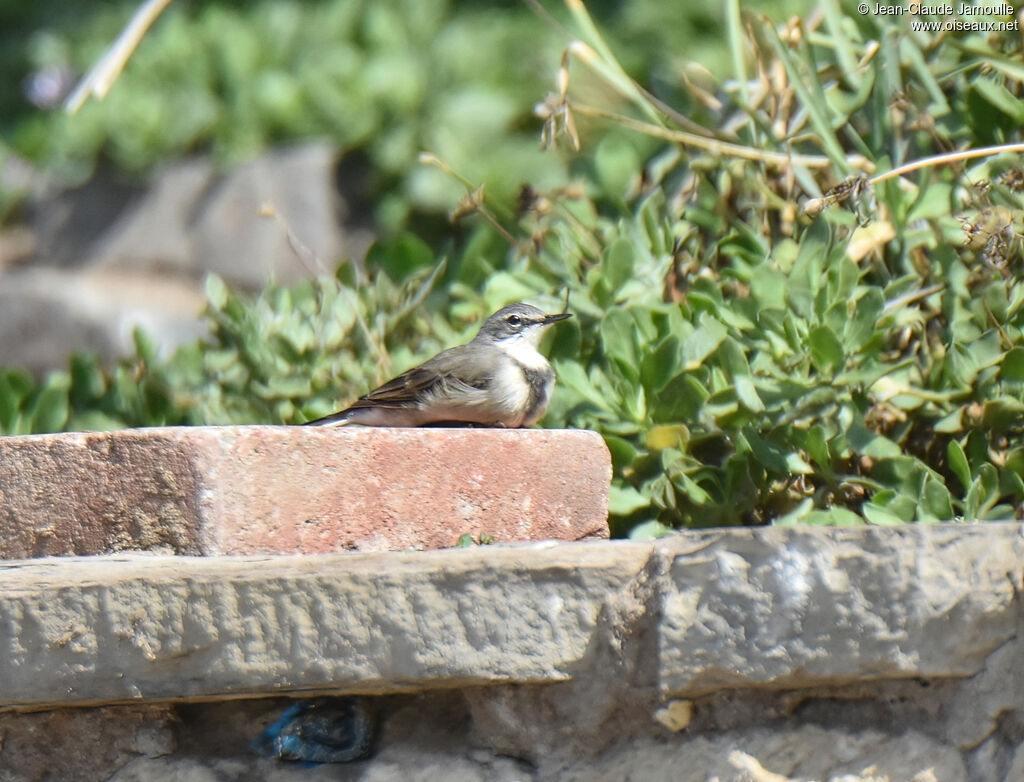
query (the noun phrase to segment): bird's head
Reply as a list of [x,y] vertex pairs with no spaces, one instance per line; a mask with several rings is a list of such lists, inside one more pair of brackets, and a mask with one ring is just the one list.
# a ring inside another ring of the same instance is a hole
[[540,309],[524,303],[515,303],[506,306],[489,317],[484,323],[474,340],[498,344],[514,342],[525,342],[536,347],[545,329],[552,324],[571,317],[571,313],[546,314]]

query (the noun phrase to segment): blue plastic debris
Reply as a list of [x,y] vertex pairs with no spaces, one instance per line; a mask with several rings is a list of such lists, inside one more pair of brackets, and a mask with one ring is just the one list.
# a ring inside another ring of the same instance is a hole
[[376,730],[376,723],[372,708],[366,698],[355,696],[325,697],[302,700],[289,707],[276,722],[252,741],[252,749],[259,755],[293,761],[300,761],[307,765],[350,762],[367,756],[372,751]]

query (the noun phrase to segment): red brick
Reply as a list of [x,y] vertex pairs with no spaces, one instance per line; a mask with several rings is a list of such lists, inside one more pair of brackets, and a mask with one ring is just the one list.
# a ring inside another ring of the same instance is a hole
[[0,558],[14,558],[143,550],[190,554],[318,553],[347,550],[388,550],[452,546],[463,533],[488,533],[500,541],[543,539],[573,540],[608,536],[606,511],[611,459],[601,437],[593,432],[568,430],[394,429],[362,428],[328,429],[256,426],[136,429],[105,433],[75,433],[0,438]]

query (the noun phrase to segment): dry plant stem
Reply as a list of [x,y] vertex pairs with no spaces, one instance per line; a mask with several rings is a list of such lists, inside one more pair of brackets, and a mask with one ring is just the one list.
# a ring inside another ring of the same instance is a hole
[[525,0],[525,5],[531,9],[535,14],[564,36],[569,37],[570,35],[564,26],[556,20],[554,16],[536,0]]
[[448,164],[430,152],[420,152],[418,162],[423,165],[432,165],[437,167],[460,182],[465,187],[470,198],[474,200],[475,210],[487,220],[512,247],[518,247],[515,239],[501,224],[497,218],[487,207],[482,197],[473,199],[473,194],[479,188],[457,172]]
[[[419,152],[418,161],[421,165],[431,165],[437,167],[447,174],[461,183],[470,195],[480,187],[475,184],[457,171],[452,168],[449,164],[432,153],[427,151]],[[507,210],[502,209],[506,218],[512,216]]]
[[506,241],[512,248],[518,248],[519,244],[513,235],[506,229],[501,224],[495,215],[481,202],[477,206],[476,211],[483,216]]
[[[766,151],[696,135],[683,131],[671,130],[615,113],[602,110],[572,101],[570,104],[573,111],[586,116],[591,116],[610,120],[637,131],[655,137],[708,151],[714,154],[726,155],[784,167],[792,165],[798,165],[810,168],[823,168],[832,164],[828,157]],[[868,163],[860,156],[853,156],[848,160],[852,166],[863,169]]]
[[[294,256],[308,273],[312,276],[324,276],[329,274],[326,265],[316,252],[299,239],[288,222],[279,212],[273,202],[266,202],[260,206],[259,214],[263,217],[269,217],[275,219],[284,232],[287,241]],[[316,268],[314,269],[309,262],[310,258]]]
[[104,98],[145,33],[171,0],[147,0],[137,11],[113,44],[93,66],[65,102],[65,110],[72,115],[78,111],[91,94],[98,99]]
[[[1024,153],[1024,143],[1014,143],[959,151],[920,159],[903,165],[868,179],[864,178],[849,180],[833,189],[823,197],[810,199],[802,206],[801,213],[808,216],[815,216],[823,210],[849,197],[853,193],[859,193],[864,186],[875,185],[889,179],[903,175],[922,168],[1011,152]],[[848,189],[850,184],[856,185],[854,190]]]
[[874,185],[891,178],[899,176],[924,167],[999,154],[1006,152],[1024,152],[1024,143],[1015,143],[960,151],[921,159],[904,165],[878,175],[869,180],[869,184]]
[[[261,216],[274,218],[283,229],[290,247],[296,258],[311,276],[325,278],[333,280],[321,258],[310,248],[297,237],[286,219],[282,217],[274,205],[268,202],[262,205],[260,211]],[[359,308],[355,308],[357,324],[377,356],[382,373],[386,376],[390,374],[390,358],[381,339],[376,336],[366,322]],[[314,271],[306,261],[308,255],[313,261],[317,267]],[[323,293],[319,292],[318,297],[323,306]]]
[[936,293],[942,292],[947,286],[943,283],[939,283],[920,290],[909,293],[892,300],[886,303],[884,309],[884,314],[890,314],[901,309],[911,303],[928,297]]

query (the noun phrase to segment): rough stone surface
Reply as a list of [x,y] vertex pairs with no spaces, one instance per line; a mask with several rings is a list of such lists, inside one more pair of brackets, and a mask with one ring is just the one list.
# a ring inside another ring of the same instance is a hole
[[[1020,736],[1014,744],[1024,744],[1024,666],[1019,639],[1024,628],[1019,626],[1014,642],[1002,645],[989,657],[981,671],[969,678],[956,679],[950,686],[949,708],[957,714],[957,719],[950,721],[944,738],[958,747],[972,748],[982,743],[986,738],[998,735],[1005,729]],[[1018,578],[1018,589],[1021,583]]]
[[149,334],[158,336],[165,352],[206,333],[198,317],[206,301],[200,284],[180,277],[99,269],[71,270],[41,267],[11,270],[0,278],[0,365],[21,367],[39,375],[54,367],[65,367],[72,347],[87,348],[110,361],[134,351],[133,330],[140,326]]
[[[196,558],[141,556],[41,560],[0,564],[0,615],[11,643],[0,663],[0,703],[19,704],[338,690],[377,692],[490,682],[570,682],[551,710],[579,713],[600,722],[607,693],[571,689],[581,670],[616,667],[624,681],[664,698],[693,697],[730,688],[791,689],[918,677],[958,680],[976,676],[972,691],[980,713],[965,711],[968,732],[949,736],[960,745],[976,745],[994,730],[984,717],[1015,707],[1013,646],[1020,619],[1021,537],[1019,525],[919,525],[888,537],[873,529],[735,530],[681,535],[655,543],[533,544],[418,553],[274,557]],[[792,551],[817,564],[796,569]],[[778,561],[795,568],[779,578]],[[815,599],[804,603],[810,583]]]
[[826,684],[864,678],[915,676],[964,676],[976,673],[988,656],[1016,635],[1019,577],[1024,550],[1024,540],[1008,525],[996,545],[989,527],[942,525],[932,527],[807,529],[764,528],[742,535],[709,531],[689,548],[667,549],[669,576],[660,636],[660,685],[666,696],[692,695],[725,687],[763,684],[786,688],[794,681]]
[[381,692],[504,681],[555,681],[568,679],[589,651],[604,596],[630,579],[645,555],[644,546],[633,546],[633,558],[616,547],[591,548],[581,562],[579,550],[537,545],[416,553],[267,558],[108,557],[0,563],[0,626],[9,642],[0,663],[0,706],[242,695],[265,693],[343,690]]
[[176,749],[172,726],[174,711],[172,707],[148,705],[65,710],[26,714],[0,714],[0,782],[24,782],[40,780],[104,780],[135,758],[154,758],[170,754]]
[[675,782],[682,778],[696,780],[728,780],[738,782],[787,782],[791,780],[901,780],[908,782],[963,782],[967,779],[962,759],[956,751],[913,731],[895,737],[879,731],[850,733],[808,725],[786,730],[765,730],[737,731],[726,736],[697,737],[688,741],[641,740],[614,749],[597,758],[567,769],[557,777],[565,782],[609,782],[632,779],[648,782]]
[[266,155],[230,171],[221,170],[211,158],[199,156],[170,163],[140,181],[103,169],[80,187],[66,188],[49,183],[44,174],[14,159],[0,161],[0,178],[9,189],[27,190],[28,222],[0,232],[0,365],[24,367],[38,374],[65,366],[73,350],[88,350],[110,360],[132,352],[131,330],[139,325],[166,351],[208,332],[197,316],[205,301],[203,281],[213,271],[235,286],[259,290],[271,277],[284,282],[332,270],[343,257],[362,258],[373,237],[363,217],[353,214],[348,202],[359,199],[357,183],[342,173],[356,164],[339,165],[337,152],[329,142],[315,140],[270,151]]
[[317,553],[337,551],[448,547],[454,545],[461,534],[486,532],[499,541],[608,537],[606,502],[611,461],[602,439],[594,432],[542,430],[481,430],[266,427],[193,427],[0,438],[0,557],[17,558],[143,550],[189,554]]
[[98,243],[116,222],[144,198],[146,188],[145,183],[102,167],[88,180],[77,187],[58,187],[41,172],[35,175],[27,205],[30,225],[36,237],[36,255],[31,263],[43,266],[70,268],[82,267],[84,259],[91,255],[91,248]]
[[179,274],[194,274],[202,268],[202,263],[195,251],[192,233],[197,208],[207,191],[217,180],[216,170],[212,161],[203,156],[169,163],[154,174],[143,193],[124,208],[87,250],[85,266],[107,266],[122,270],[165,271],[171,270]]
[[[365,246],[365,236],[349,248],[339,226],[346,212],[335,183],[337,152],[327,141],[312,141],[281,148],[230,171],[220,171],[210,159],[199,157],[171,163],[155,172],[148,181],[129,181],[117,175],[100,172],[81,187],[56,191],[44,185],[32,199],[33,226],[37,239],[37,260],[40,265],[67,267],[107,266],[120,269],[173,270],[179,273],[215,272],[237,284],[260,288],[272,273],[279,279],[292,279],[310,274],[306,266],[318,258],[330,269],[346,251]],[[264,214],[264,206],[272,206],[310,255],[299,258],[282,225]]]
[[[260,780],[702,780],[765,782],[1019,782],[1024,768],[1024,697],[1021,524],[921,525],[902,528],[724,530],[685,534],[653,543],[605,542],[484,547],[450,551],[287,557],[188,558],[136,555],[0,564],[0,689],[7,704],[107,697],[201,697],[227,681],[234,696],[319,690],[374,692],[380,729],[373,758],[346,765],[309,768],[253,756],[248,745],[290,702],[285,698],[115,706],[0,716],[0,781],[48,779],[39,759],[78,746],[72,778],[190,782]],[[665,709],[685,710],[686,719],[666,726]],[[835,672],[820,649],[835,647]],[[724,666],[735,666],[740,674],[722,679]],[[807,636],[802,646],[786,633]]]
[[[510,755],[487,745],[487,736],[476,729],[461,691],[381,697],[381,728],[373,757],[350,764],[313,767],[255,757],[248,748],[252,738],[275,719],[289,703],[282,699],[179,705],[141,722],[137,706],[65,711],[59,724],[37,720],[32,733],[21,726],[38,715],[0,715],[0,730],[10,726],[19,732],[0,748],[0,780],[36,781],[54,778],[122,782],[302,782],[306,780],[339,780],[388,782],[465,780],[469,782],[575,780],[591,782],[713,780],[727,782],[1019,782],[1018,767],[992,753],[979,764],[929,733],[935,723],[919,720],[911,725],[883,719],[874,727],[852,727],[841,722],[825,725],[797,717],[772,720],[756,707],[748,710],[748,720],[761,724],[669,734],[651,721],[638,725],[633,735],[624,737],[608,730],[590,736],[592,743],[586,753],[557,748]],[[124,735],[110,735],[117,747],[97,749],[94,743],[119,717]],[[884,692],[870,704],[878,715],[885,709]],[[68,763],[44,763],[51,754],[66,754]],[[498,696],[511,688],[500,686],[487,689]],[[45,773],[68,771],[58,778]]]
[[[270,276],[286,281],[330,271],[345,254],[360,257],[368,244],[368,237],[355,234],[343,236],[339,227],[344,216],[344,207],[335,188],[336,149],[327,142],[312,142],[276,150],[239,168],[211,184],[202,198],[193,205],[194,220],[191,229],[195,256],[203,269],[214,272],[231,281],[250,288],[261,288]],[[268,218],[265,209],[270,209],[281,221]]]

